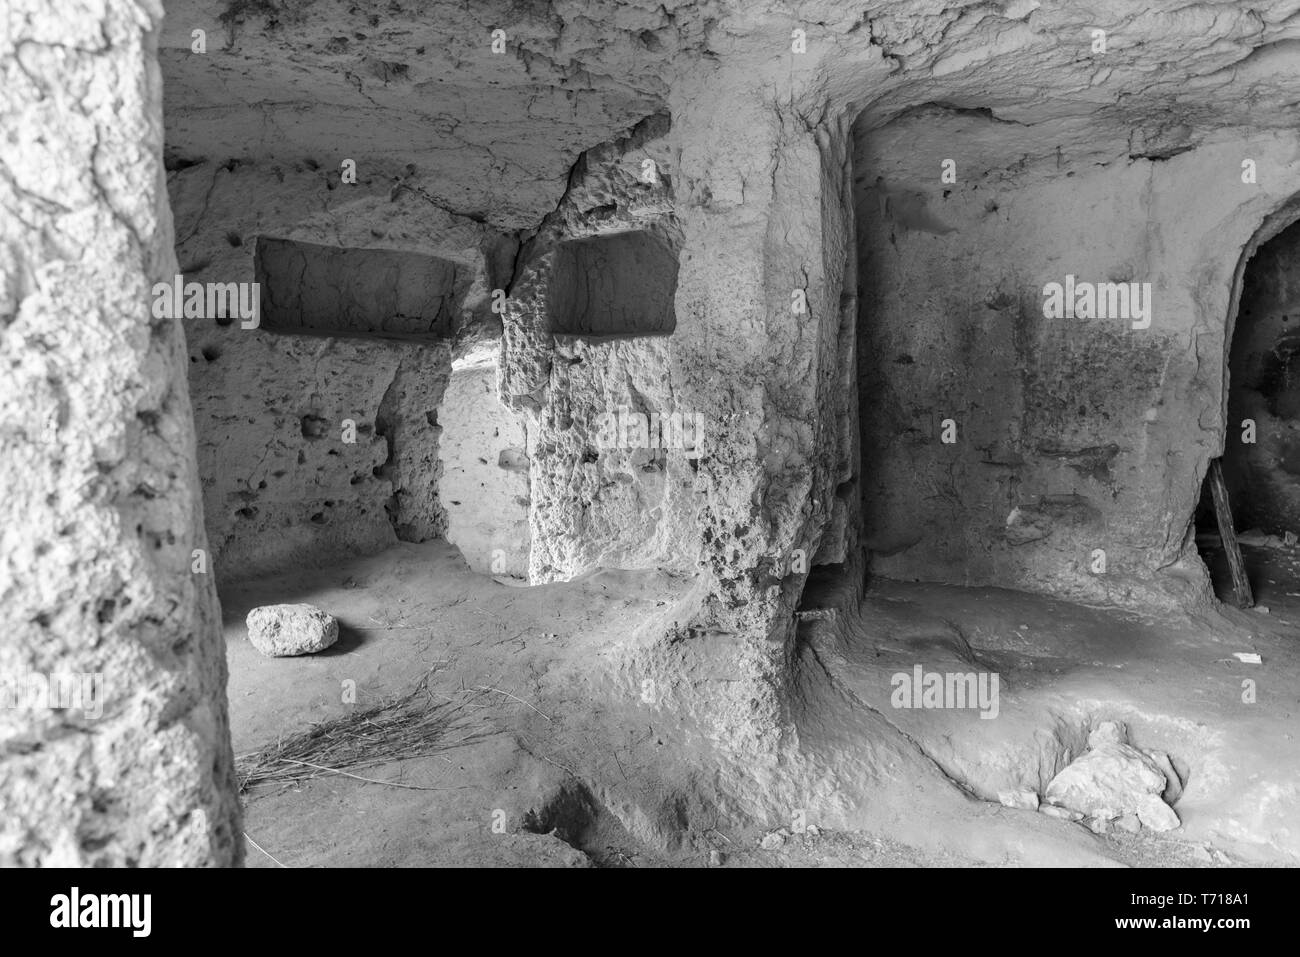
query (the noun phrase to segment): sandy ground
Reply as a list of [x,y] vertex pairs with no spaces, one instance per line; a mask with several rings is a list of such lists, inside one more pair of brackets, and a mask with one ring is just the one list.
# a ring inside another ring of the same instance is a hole
[[[245,795],[249,866],[973,866],[1027,863],[1227,866],[1300,862],[1300,749],[1296,745],[1300,658],[1300,622],[1300,555],[1267,554],[1277,586],[1259,592],[1273,614],[1231,612],[1221,623],[1163,622],[1006,591],[879,581],[837,626],[800,629],[803,684],[800,743],[831,766],[836,788],[863,791],[858,826],[789,827],[764,850],[758,841],[779,825],[720,814],[683,791],[683,782],[707,780],[710,758],[664,716],[619,699],[600,666],[639,620],[681,598],[691,582],[659,573],[598,572],[577,582],[530,588],[475,575],[453,547],[435,543],[400,547],[322,570],[307,569],[221,589],[229,660],[232,732],[236,755],[250,755],[284,737],[407,692],[426,673],[436,701],[463,705],[462,723],[448,742],[473,730],[479,740],[423,757],[354,771],[360,778],[325,772],[298,786],[256,786]],[[1176,807],[1184,826],[1167,834],[1090,834],[1082,826],[996,805],[996,789],[1010,781],[1039,782],[1091,721],[1125,720],[1136,744],[1168,751],[1187,786]],[[990,667],[1002,678],[999,720],[982,720],[973,712],[892,709],[889,676],[919,663],[930,669]],[[341,641],[327,652],[302,658],[264,659],[247,641],[242,620],[255,604],[308,601],[340,618]],[[863,713],[898,744],[895,778],[926,777],[933,800],[913,802],[899,780],[881,781],[885,758],[860,759]],[[1237,650],[1260,653],[1263,665],[1244,665],[1232,656]],[[1245,679],[1256,681],[1256,703],[1241,701]],[[846,752],[861,775],[837,768]]]

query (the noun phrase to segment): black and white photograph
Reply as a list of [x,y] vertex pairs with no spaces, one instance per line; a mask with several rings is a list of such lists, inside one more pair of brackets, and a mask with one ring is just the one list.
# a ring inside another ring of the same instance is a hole
[[[690,871],[710,895],[755,871],[970,872],[988,901],[1032,869],[1105,875],[1078,902],[1109,936],[1172,928],[1238,944],[1258,903],[1240,880],[1300,865],[1300,0],[0,0],[0,867],[59,875],[24,924],[149,937],[148,895],[114,895],[114,875],[243,869],[247,878],[206,878],[222,894],[299,885],[317,907],[335,871],[601,869]],[[1028,877],[1034,909],[1055,904],[1048,877]],[[158,894],[197,877],[146,878]]]

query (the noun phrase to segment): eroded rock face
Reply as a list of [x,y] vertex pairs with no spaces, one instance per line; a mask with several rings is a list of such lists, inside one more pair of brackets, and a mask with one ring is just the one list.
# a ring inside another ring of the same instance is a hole
[[528,579],[531,548],[528,436],[523,418],[502,403],[499,390],[499,353],[495,350],[481,350],[456,360],[438,411],[440,424],[438,496],[446,517],[446,539],[460,549],[470,567],[482,573]]
[[[784,708],[795,607],[812,563],[856,562],[860,514],[877,572],[1006,585],[1122,602],[1164,602],[1205,592],[1186,529],[1206,461],[1222,449],[1225,316],[1243,255],[1294,220],[1297,13],[1289,0],[1242,5],[1009,3],[851,7],[820,0],[791,11],[736,3],[560,0],[549,4],[169,3],[164,39],[169,173],[179,264],[160,192],[160,85],[149,34],[158,6],[109,0],[71,17],[20,0],[0,54],[4,129],[36,132],[0,142],[0,351],[13,388],[4,392],[3,602],[8,618],[0,668],[103,674],[108,695],[94,731],[45,714],[4,713],[0,858],[21,863],[233,863],[239,856],[211,572],[384,547],[398,537],[459,536],[471,561],[549,582],[607,564],[696,575],[690,597],[636,634],[617,673],[632,689],[651,676],[670,706],[750,758],[792,741]],[[154,280],[255,281],[253,250],[260,235],[345,249],[418,254],[447,264],[425,342],[306,337],[195,316],[185,320],[211,550],[201,524],[180,324],[147,314]],[[1150,326],[1044,316],[1040,290],[1065,277],[1152,285]],[[600,415],[704,414],[704,448],[607,445]],[[577,247],[654,307],[609,317],[590,307],[629,293],[580,287],[571,264]],[[475,525],[474,494],[501,505],[499,525]],[[1122,742],[1102,742],[1096,762],[1133,763]],[[510,291],[503,318],[489,308],[495,289]],[[1141,759],[1131,769],[1151,785],[1156,772]],[[192,30],[207,30],[209,48],[192,50]],[[726,686],[701,679],[726,664]]]
[[247,614],[246,623],[249,640],[260,653],[269,657],[286,657],[316,653],[334,645],[339,638],[339,623],[334,617],[309,604],[279,604],[254,608]]
[[20,679],[55,692],[0,711],[0,866],[222,866],[242,861],[243,844],[227,722],[224,647],[201,513],[182,330],[178,321],[150,319],[150,287],[175,273],[171,220],[163,190],[161,82],[153,51],[161,10],[152,3],[115,0],[70,9],[23,0],[7,6],[0,46],[0,164],[0,419],[0,605],[3,609],[0,681]]
[[[529,247],[499,283],[511,293],[501,358],[502,400],[537,417],[529,437],[532,578],[567,578],[597,564],[696,566],[702,548],[753,563],[755,582],[785,579],[803,551],[830,563],[846,557],[861,511],[879,572],[1011,585],[1128,603],[1205,596],[1204,578],[1184,532],[1205,463],[1222,437],[1216,347],[1234,255],[1287,193],[1282,177],[1260,178],[1245,195],[1232,193],[1243,160],[1284,169],[1290,148],[1278,105],[1288,103],[1294,10],[1282,0],[1245,9],[1188,8],[1158,0],[1121,12],[1102,4],[1065,10],[1033,2],[967,7],[847,10],[825,1],[791,14],[718,3],[607,2],[533,10],[497,3],[425,13],[333,3],[219,15],[197,4],[175,0],[166,51],[175,166],[194,205],[249,168],[324,202],[339,246],[392,240],[390,204],[411,201],[444,225],[405,233],[441,256],[440,228],[513,237]],[[585,315],[564,249],[667,224],[679,271],[669,343],[640,342],[616,355],[555,343],[556,310],[578,314],[570,332],[618,331]],[[596,455],[581,422],[625,401],[637,408],[715,409],[718,455],[712,468]],[[1104,280],[1149,280],[1161,299],[1150,330],[1042,320],[1036,290],[1069,272]],[[857,401],[849,401],[858,331],[868,337],[858,385],[865,407],[866,474],[857,475]],[[218,80],[227,94],[258,104],[265,124],[240,126],[204,93]],[[864,301],[856,328],[858,281],[838,259],[854,230],[843,213],[855,205]],[[754,581],[734,592],[732,575],[713,560],[721,608],[750,601]],[[789,328],[789,296],[799,288],[811,304],[809,329]],[[1150,237],[1145,225],[1156,220],[1180,236],[1218,236],[1214,244]],[[592,367],[627,367],[635,396],[612,375],[586,382]],[[851,198],[843,128],[856,119]],[[208,29],[212,52],[190,53],[190,29]],[[945,449],[934,434],[951,418],[961,437]],[[659,185],[639,179],[646,159],[663,172]],[[344,183],[338,166],[357,159],[358,183]],[[266,222],[296,223],[274,199]],[[691,283],[709,281],[719,292],[698,296]],[[1192,188],[1204,204],[1171,203]],[[791,48],[791,27],[802,30],[806,48]],[[938,179],[951,153],[955,179]],[[301,108],[324,95],[329,111]],[[501,26],[504,50],[487,40]],[[708,370],[720,381],[692,386]],[[553,377],[557,355],[570,371]]]
[[[983,114],[927,108],[875,125],[858,123],[855,160],[859,260],[863,283],[859,383],[862,398],[864,531],[876,571],[887,576],[1005,585],[1095,600],[1175,607],[1208,599],[1209,592],[1188,531],[1206,465],[1224,442],[1223,374],[1234,275],[1274,208],[1287,209],[1291,187],[1283,181],[1242,184],[1242,159],[1285,164],[1277,137],[1247,133],[1158,160],[1135,153],[1074,170],[1021,149],[1024,130]],[[1140,284],[1151,314],[1049,315],[1045,288],[1076,282]],[[1034,128],[1068,137],[1069,122],[1044,120]],[[943,157],[958,157],[955,182],[941,183]],[[1167,240],[1152,246],[1146,223],[1159,221]],[[1197,203],[1173,201],[1192,190]]]
[[[347,190],[308,156],[285,164],[197,157],[173,145],[169,189],[177,215],[181,264],[186,282],[268,282],[292,308],[293,322],[272,313],[267,328],[246,328],[240,320],[207,315],[186,319],[207,524],[219,576],[245,577],[290,563],[319,564],[347,555],[375,552],[399,540],[422,541],[446,534],[446,515],[440,499],[439,408],[454,354],[499,335],[499,320],[490,311],[490,294],[514,253],[514,241],[470,219],[431,208],[419,194],[364,175]],[[324,313],[316,286],[323,270],[348,298]],[[367,291],[409,272],[414,285],[407,296],[374,296]],[[313,252],[314,279],[307,281],[304,249]],[[261,239],[276,254],[257,263]]]
[[380,338],[319,338],[244,331],[227,337],[222,351],[194,350],[195,419],[199,427],[199,461],[204,480],[205,515],[218,575],[230,578],[255,576],[289,564],[315,565],[349,555],[373,553],[402,539],[420,541],[442,535],[447,523],[438,496],[438,409],[450,372],[450,349],[447,343]]
[[531,532],[530,579],[536,583],[573,578],[595,567],[694,569],[698,550],[696,470],[716,425],[706,408],[687,408],[676,393],[673,370],[677,258],[682,240],[673,193],[675,177],[665,116],[657,116],[638,126],[630,136],[588,151],[577,165],[565,196],[526,247],[505,320],[505,361],[501,383],[512,406],[529,413],[530,520]]
[[[471,5],[363,4],[332,0],[280,5],[270,17],[262,8],[225,7],[196,0],[169,0],[162,58],[169,81],[166,90],[171,140],[189,152],[215,158],[276,154],[287,160],[312,156],[337,180],[342,159],[356,159],[361,180],[381,169],[385,178],[415,167],[406,181],[426,198],[426,206],[485,216],[504,231],[533,230],[563,195],[571,168],[583,150],[618,137],[660,108],[669,88],[675,58],[690,50],[697,59],[707,48],[722,8],[717,4],[624,2],[552,7],[495,0]],[[191,54],[191,31],[206,29],[209,54]],[[505,29],[505,52],[492,52],[492,31]],[[249,104],[257,104],[265,125],[247,122]],[[305,104],[329,104],[318,112]]]
[[[659,567],[699,578],[698,591],[635,652],[627,677],[653,672],[744,747],[779,740],[794,604],[816,563],[857,563],[860,528],[877,573],[1029,588],[1074,597],[1169,606],[1209,595],[1187,529],[1205,465],[1221,444],[1224,324],[1240,254],[1287,213],[1296,138],[1277,107],[1293,102],[1294,12],[1283,0],[1231,11],[1152,0],[1133,10],[1022,4],[850,10],[825,1],[791,14],[726,3],[557,2],[542,10],[497,3],[422,11],[331,2],[227,16],[178,0],[168,21],[169,152],[186,272],[251,275],[248,236],[259,233],[345,248],[404,249],[455,264],[453,371],[436,413],[438,472],[420,468],[422,530],[445,528],[474,566],[553,582],[602,566]],[[1151,325],[1044,316],[1041,290],[1066,278],[1151,285]],[[704,451],[602,440],[602,415],[704,414]],[[744,675],[724,692],[676,675],[723,655]],[[391,360],[360,348],[345,362],[323,362],[343,383]],[[345,547],[379,547],[386,535],[372,506]],[[200,414],[199,432],[220,435],[237,404],[227,396]],[[229,457],[247,492],[263,451],[254,444]],[[248,125],[209,92],[257,103],[263,125]],[[369,411],[373,389],[320,403]],[[435,438],[403,446],[400,429],[387,439],[393,463]],[[211,53],[188,52],[193,27],[209,30]],[[293,545],[299,554],[330,540],[320,527]],[[283,463],[294,447],[276,427],[271,456]],[[497,524],[473,512],[474,492],[490,499]],[[610,266],[589,286],[575,277],[594,263]],[[502,316],[488,310],[493,289],[509,292]],[[1241,181],[1244,160],[1275,174]],[[497,402],[472,402],[494,377]],[[493,53],[488,38],[500,25],[506,50]],[[356,160],[357,182],[340,177],[344,160]],[[303,411],[334,425],[341,412]],[[796,25],[807,49],[791,49]]]

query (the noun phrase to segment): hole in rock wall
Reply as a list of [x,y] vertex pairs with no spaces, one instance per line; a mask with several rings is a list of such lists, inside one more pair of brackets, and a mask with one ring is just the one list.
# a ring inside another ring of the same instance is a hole
[[600,337],[663,335],[673,332],[676,322],[674,307],[678,267],[676,255],[663,240],[648,232],[632,231],[560,242],[557,248],[549,292],[549,309],[555,334]]
[[[1229,349],[1228,402],[1222,471],[1246,572],[1256,601],[1265,605],[1278,590],[1300,591],[1300,568],[1292,547],[1300,530],[1300,223],[1286,229],[1258,248],[1243,272],[1238,313]],[[1196,516],[1197,542],[1220,598],[1228,600],[1233,588],[1207,477]]]
[[257,238],[254,275],[260,284],[262,327],[272,332],[345,335],[391,333],[447,338],[455,333],[454,317],[456,264],[422,253],[386,249],[337,247],[270,237]]

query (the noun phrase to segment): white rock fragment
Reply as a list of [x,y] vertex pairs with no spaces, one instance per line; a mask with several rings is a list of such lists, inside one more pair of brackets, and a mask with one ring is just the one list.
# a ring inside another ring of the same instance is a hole
[[1161,754],[1159,760],[1126,743],[1126,732],[1123,725],[1115,722],[1104,722],[1089,734],[1089,750],[1056,775],[1046,789],[1045,800],[1049,803],[1081,814],[1095,821],[1109,821],[1133,813],[1144,827],[1159,831],[1170,830],[1181,826],[1177,814],[1161,799],[1173,783],[1181,785],[1166,755]]
[[1038,808],[1039,812],[1049,816],[1075,822],[1083,820],[1084,815],[1078,812],[1059,806],[1048,804],[1043,804]]
[[1003,806],[1034,811],[1039,809],[1039,798],[1036,792],[1026,788],[999,791],[998,796],[999,801]]
[[1115,828],[1130,833],[1135,834],[1139,832],[1141,828],[1141,823],[1136,814],[1131,813],[1127,813],[1116,818],[1113,823]]
[[260,653],[269,657],[297,656],[319,652],[335,644],[339,635],[338,622],[334,617],[309,604],[279,604],[258,607],[251,610],[246,619],[249,640]]
[[1173,830],[1179,827],[1181,823],[1176,813],[1157,795],[1149,795],[1141,800],[1136,812],[1142,826],[1157,831]]

